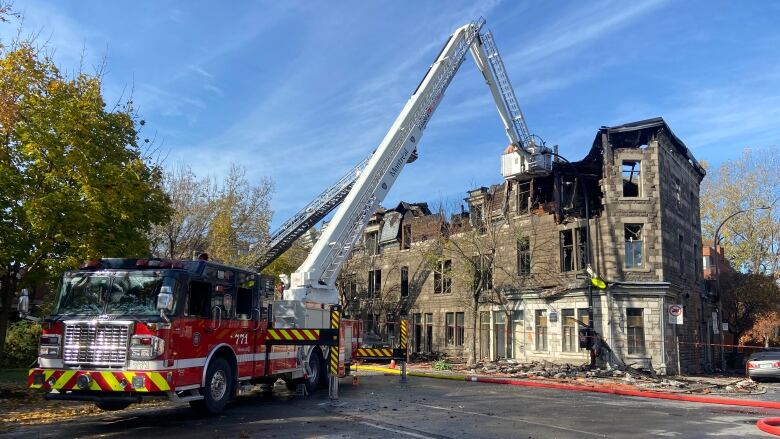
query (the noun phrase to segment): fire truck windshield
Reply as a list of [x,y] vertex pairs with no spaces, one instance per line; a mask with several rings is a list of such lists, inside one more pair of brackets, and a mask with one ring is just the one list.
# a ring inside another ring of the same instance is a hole
[[155,273],[138,271],[140,272],[96,272],[92,273],[78,272],[66,273],[62,281],[54,314],[65,315],[104,315],[155,316],[160,314],[156,307],[157,296],[162,285],[169,285],[173,288],[176,279],[169,277],[165,277]]

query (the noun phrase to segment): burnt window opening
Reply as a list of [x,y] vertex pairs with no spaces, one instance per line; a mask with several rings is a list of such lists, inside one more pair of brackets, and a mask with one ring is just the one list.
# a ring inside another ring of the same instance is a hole
[[517,245],[517,272],[519,276],[529,276],[531,273],[531,253],[530,242],[529,238],[525,237],[518,240]]
[[527,181],[518,183],[517,210],[518,213],[529,213],[531,206],[531,180]]
[[401,250],[411,249],[412,237],[412,229],[411,224],[403,225],[402,229]]
[[358,293],[358,289],[357,274],[356,273],[352,273],[346,276],[346,292],[349,299],[356,298]]
[[409,284],[408,267],[404,266],[405,267],[401,267],[400,275],[401,279],[400,286],[400,293],[401,297],[408,297],[409,293]]
[[623,197],[641,197],[641,162],[636,160],[623,160],[622,166]]
[[625,224],[624,228],[625,244],[625,268],[641,268],[643,264],[643,224]]
[[379,254],[379,232],[377,231],[366,232],[366,250],[367,254],[372,256]]
[[560,200],[561,208],[564,209],[569,210],[574,208],[575,201],[575,197],[577,192],[577,187],[578,181],[576,177],[572,176],[561,176],[560,181],[560,194],[561,192]]
[[447,294],[451,292],[452,278],[451,279],[452,261],[450,260],[443,260],[438,262],[437,269],[434,273],[434,294]]
[[583,227],[576,229],[561,230],[560,234],[561,272],[567,272],[584,269],[586,265],[587,235]]
[[381,292],[381,270],[370,270],[368,273],[368,296],[372,298],[378,296]]
[[564,230],[560,232],[561,269],[562,273],[575,270],[574,263],[574,234],[573,230]]

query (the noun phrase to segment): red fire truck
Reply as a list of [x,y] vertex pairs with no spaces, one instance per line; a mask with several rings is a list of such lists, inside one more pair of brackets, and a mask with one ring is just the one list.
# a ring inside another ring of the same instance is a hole
[[[375,151],[281,226],[265,244],[266,252],[258,263],[259,272],[338,206],[302,265],[284,281],[284,300],[268,302],[274,286],[272,280],[249,271],[204,261],[172,261],[156,259],[104,259],[88,263],[79,270],[64,273],[53,315],[43,320],[38,366],[29,372],[30,387],[51,390],[47,398],[95,401],[103,409],[119,409],[149,394],[189,402],[197,409],[213,413],[222,409],[229,398],[246,385],[284,380],[290,387],[303,383],[310,391],[323,384],[328,373],[332,398],[337,392],[337,377],[348,373],[352,358],[405,358],[406,331],[402,320],[399,349],[360,349],[361,322],[340,319],[336,281],[345,260],[355,248],[367,224],[405,166],[417,158],[417,146],[429,121],[469,51],[490,89],[511,144],[502,157],[502,171],[507,181],[548,174],[553,166],[549,149],[530,135],[491,32],[481,32],[485,20],[481,18],[454,31]],[[389,226],[375,248],[391,244],[396,237]],[[20,297],[19,312],[27,313],[28,297]]]
[[[277,302],[277,314],[269,298],[273,297],[273,279],[249,271],[205,261],[174,261],[155,259],[104,259],[93,261],[63,275],[52,315],[42,321],[38,367],[29,371],[28,383],[31,388],[52,390],[45,396],[50,399],[93,401],[103,410],[121,409],[145,396],[166,396],[175,401],[188,402],[197,410],[214,413],[221,410],[229,399],[244,386],[263,383],[270,384],[281,378],[291,387],[304,384],[310,392],[325,384],[328,371],[325,360],[331,347],[317,344],[321,335],[310,329],[271,330],[274,314],[281,326],[292,318],[303,328],[329,328],[331,306]],[[338,375],[343,376],[349,372],[351,354],[358,346],[361,328],[359,321],[341,320]],[[284,344],[297,341],[304,345]],[[273,340],[274,335],[286,340]]]

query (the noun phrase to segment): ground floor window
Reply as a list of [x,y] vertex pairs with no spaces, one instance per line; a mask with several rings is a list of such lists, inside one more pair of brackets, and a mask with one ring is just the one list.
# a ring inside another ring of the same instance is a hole
[[578,340],[577,325],[575,319],[575,309],[562,309],[562,352],[575,352],[578,347]]
[[479,333],[480,339],[480,358],[490,358],[490,312],[485,311],[480,313],[480,329]]
[[433,314],[427,313],[425,316],[425,352],[433,352]]
[[502,311],[494,311],[493,316],[494,324],[493,328],[494,332],[494,337],[493,337],[495,349],[495,358],[507,358],[506,347],[506,314]]
[[446,325],[445,342],[445,346],[463,346],[464,342],[464,312],[449,312],[445,314],[445,327]]
[[645,338],[643,320],[643,308],[627,308],[626,311],[628,354],[641,355],[645,353]]
[[535,349],[538,351],[544,351],[548,350],[547,317],[547,310],[536,310],[535,315],[535,332],[536,340]]

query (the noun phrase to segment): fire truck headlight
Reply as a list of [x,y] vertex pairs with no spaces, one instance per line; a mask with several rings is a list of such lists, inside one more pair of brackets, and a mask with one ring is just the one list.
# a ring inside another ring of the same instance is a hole
[[149,335],[136,335],[132,337],[129,352],[130,359],[135,360],[151,360],[160,356],[164,351],[164,340],[158,337]]

